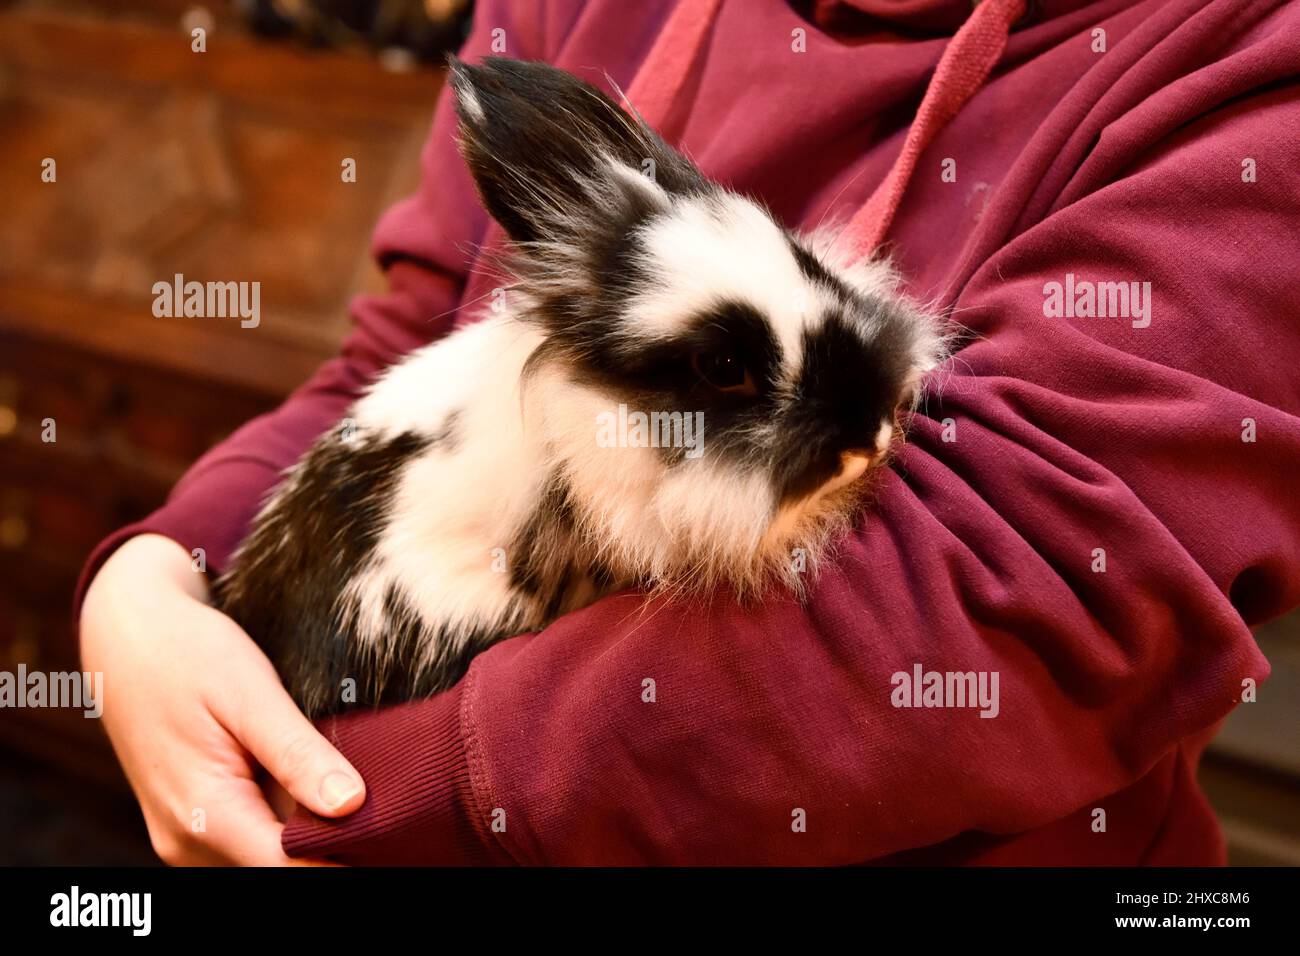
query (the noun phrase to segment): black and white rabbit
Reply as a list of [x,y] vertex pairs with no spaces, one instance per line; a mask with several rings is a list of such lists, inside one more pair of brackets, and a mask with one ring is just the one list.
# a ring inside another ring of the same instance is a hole
[[[268,650],[296,701],[311,716],[338,711],[352,701],[367,705],[428,695],[456,682],[472,656],[499,639],[530,631],[617,588],[730,588],[750,597],[770,586],[799,586],[796,550],[810,566],[855,513],[865,471],[888,453],[900,407],[914,400],[922,377],[941,361],[944,345],[937,320],[901,296],[882,262],[835,263],[825,242],[788,233],[762,206],[711,181],[636,118],[584,81],[544,64],[490,58],[481,65],[451,64],[462,149],[487,209],[513,240],[506,308],[408,356],[378,379],[339,427],[321,437],[274,491],[214,592],[216,603]],[[657,415],[665,440],[600,440],[602,423],[635,421],[636,412]],[[683,439],[682,421],[699,427]]]

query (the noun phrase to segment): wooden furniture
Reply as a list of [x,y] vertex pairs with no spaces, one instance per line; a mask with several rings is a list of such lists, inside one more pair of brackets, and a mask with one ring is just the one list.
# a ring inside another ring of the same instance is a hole
[[1300,866],[1300,612],[1296,612],[1259,628],[1255,637],[1273,669],[1269,680],[1259,687],[1256,703],[1240,703],[1228,719],[1201,763],[1200,781],[1219,817],[1229,848],[1230,862],[1235,865],[1273,865]]
[[[347,326],[347,302],[355,292],[383,287],[368,254],[368,237],[383,209],[415,186],[419,157],[441,81],[438,71],[387,72],[367,55],[312,51],[250,38],[228,17],[218,16],[203,53],[194,53],[174,2],[91,4],[89,16],[47,11],[41,3],[0,8],[0,173],[6,209],[0,220],[0,669],[74,670],[78,668],[69,604],[77,574],[93,545],[110,531],[155,509],[192,459],[244,421],[272,407],[336,349]],[[16,747],[74,773],[123,785],[96,721],[61,710],[0,711],[0,747]],[[238,318],[156,318],[152,286],[179,273],[188,280],[261,282],[261,322],[242,329]],[[343,182],[342,163],[355,159],[356,182]],[[47,158],[54,160],[54,181],[43,181]]]

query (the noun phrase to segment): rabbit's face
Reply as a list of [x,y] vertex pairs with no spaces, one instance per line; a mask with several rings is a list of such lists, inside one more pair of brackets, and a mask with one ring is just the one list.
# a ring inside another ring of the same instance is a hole
[[899,295],[883,263],[841,264],[830,257],[829,243],[803,239],[781,228],[761,206],[705,179],[688,161],[597,91],[553,67],[491,59],[482,67],[453,66],[464,150],[488,208],[514,239],[515,311],[546,336],[528,364],[526,393],[572,503],[614,573],[676,583],[727,580],[746,589],[774,571],[801,571],[852,512],[868,469],[883,460],[897,431],[897,411],[915,398],[922,377],[939,363],[943,346],[935,322]]

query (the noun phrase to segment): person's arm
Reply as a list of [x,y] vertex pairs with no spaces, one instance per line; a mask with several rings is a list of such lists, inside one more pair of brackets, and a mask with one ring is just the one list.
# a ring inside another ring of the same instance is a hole
[[[1300,258],[1288,132],[1300,124],[1300,107],[1287,88],[1266,89],[1195,120],[1087,189],[980,264],[958,298],[958,318],[976,334],[919,416],[867,519],[801,605],[782,598],[744,609],[727,599],[642,607],[638,595],[619,595],[481,653],[460,685],[428,701],[332,720],[325,730],[366,778],[370,796],[361,811],[340,822],[297,813],[285,830],[286,850],[356,862],[461,863],[856,863],[943,841],[968,830],[1006,835],[1045,825],[1117,792],[1225,715],[1268,670],[1248,627],[1300,604],[1300,501],[1294,490],[1300,455],[1300,290],[1293,271]],[[1151,282],[1151,319],[1047,318],[1045,285],[1078,280]],[[996,717],[966,709],[901,707],[899,679],[917,669],[997,676]],[[1241,182],[1241,157],[1257,161],[1259,182]]]
[[[364,781],[295,708],[266,657],[233,621],[209,607],[206,572],[218,574],[244,535],[265,495],[319,434],[336,425],[364,385],[393,360],[450,330],[462,300],[473,247],[482,241],[488,224],[454,141],[454,115],[444,95],[422,157],[424,172],[418,193],[390,210],[377,229],[373,248],[389,279],[386,294],[359,298],[352,307],[355,327],[338,358],[328,363],[277,410],[250,423],[196,462],[156,513],[116,533],[98,547],[83,572],[76,599],[84,667],[105,674],[104,725],[141,803],[154,846],[171,863],[287,863],[280,846],[281,826],[258,785],[262,767],[301,804],[320,814],[346,814],[364,800]],[[566,10],[481,2],[464,55],[473,59],[488,53],[495,36],[503,36],[517,56],[540,56],[539,37],[562,26]],[[202,548],[202,563],[191,556]]]

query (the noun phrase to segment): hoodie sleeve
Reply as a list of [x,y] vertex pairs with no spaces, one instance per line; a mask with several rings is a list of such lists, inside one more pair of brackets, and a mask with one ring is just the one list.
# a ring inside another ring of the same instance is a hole
[[[1049,214],[975,268],[955,305],[973,336],[914,423],[871,513],[802,603],[778,598],[748,609],[720,597],[701,607],[618,595],[480,654],[459,687],[426,702],[334,720],[327,729],[368,781],[367,805],[341,822],[299,814],[285,831],[287,850],[356,862],[582,864],[849,864],[938,843],[970,830],[1006,835],[1049,824],[1120,791],[1226,715],[1269,670],[1248,628],[1300,603],[1300,501],[1293,486],[1300,455],[1300,339],[1294,332],[1300,292],[1291,272],[1300,255],[1286,133],[1300,123],[1300,109],[1287,87],[1264,87],[1177,129]],[[1053,284],[1120,276],[1150,281],[1147,315],[1104,320],[1046,314]],[[932,707],[929,672],[972,675],[976,706]],[[1242,155],[1272,176],[1269,182],[1237,182]]]
[[[351,305],[353,327],[338,357],[328,362],[276,410],[252,421],[201,457],[180,480],[161,509],[111,535],[97,546],[81,573],[73,609],[78,616],[86,588],[106,559],[126,540],[141,533],[157,533],[174,539],[187,549],[204,548],[209,570],[220,571],[247,531],[265,495],[320,434],[337,424],[362,389],[394,359],[451,331],[464,295],[472,248],[483,242],[489,224],[454,140],[455,120],[448,86],[438,99],[432,130],[420,157],[424,173],[417,193],[389,209],[375,230],[371,250],[385,271],[389,289],[383,294],[359,296]],[[489,54],[495,43],[506,42],[515,56],[533,56],[548,30],[555,28],[556,16],[544,16],[541,9],[488,1],[480,5],[461,55],[474,60]]]

